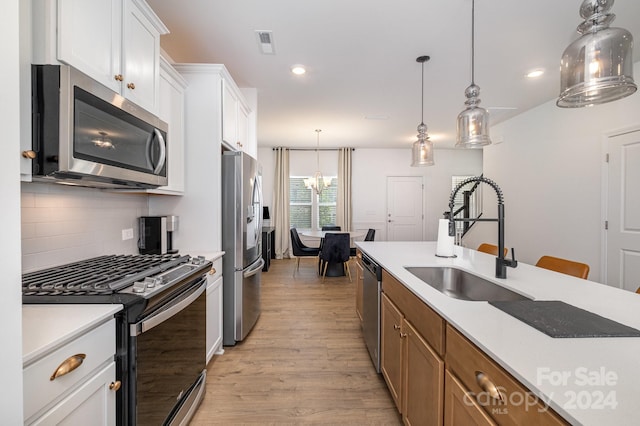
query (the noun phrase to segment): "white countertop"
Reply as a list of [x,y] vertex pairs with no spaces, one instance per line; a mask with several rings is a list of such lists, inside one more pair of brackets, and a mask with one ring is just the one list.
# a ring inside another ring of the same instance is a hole
[[24,304],[22,308],[23,367],[27,366],[53,350],[83,334],[89,330],[113,317],[113,315],[122,310],[124,306],[117,304]]
[[559,300],[640,330],[640,295],[630,292],[521,263],[515,268],[507,268],[507,279],[495,279],[495,256],[456,246],[455,251],[457,258],[447,259],[435,257],[436,242],[356,242],[358,246],[397,279],[545,402],[572,424],[599,425],[614,425],[637,424],[640,412],[640,338],[621,337],[615,338],[552,338],[485,302],[465,301],[450,298],[422,281],[403,268],[407,266],[451,266],[465,270],[536,300]]

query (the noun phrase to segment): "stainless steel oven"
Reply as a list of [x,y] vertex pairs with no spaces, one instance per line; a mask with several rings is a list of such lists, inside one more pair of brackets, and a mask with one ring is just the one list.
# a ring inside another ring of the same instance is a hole
[[122,383],[117,399],[117,424],[130,426],[143,425],[177,425],[187,423],[203,398],[206,379],[206,274],[211,268],[211,262],[186,255],[109,255],[24,274],[22,280],[23,303],[118,303],[125,307],[117,317],[116,352],[116,376]]
[[[181,424],[182,421],[191,417],[197,407],[193,402],[201,399],[203,395],[206,375],[205,368],[205,324],[202,320],[206,314],[206,279],[200,279],[184,293],[176,297],[171,304],[149,314],[130,326],[130,353],[135,355],[135,363],[131,363],[130,374],[135,375],[135,393],[129,403],[135,407],[136,425]],[[187,399],[176,405],[184,395],[190,395]],[[199,378],[194,382],[195,377]]]

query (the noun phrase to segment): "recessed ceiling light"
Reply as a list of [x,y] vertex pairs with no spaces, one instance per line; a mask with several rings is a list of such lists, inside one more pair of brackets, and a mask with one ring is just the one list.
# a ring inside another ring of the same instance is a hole
[[536,78],[540,77],[544,74],[544,70],[542,69],[535,69],[526,74],[526,77],[529,78]]
[[291,67],[291,72],[297,75],[302,75],[306,73],[306,70],[304,66],[302,65],[295,65]]

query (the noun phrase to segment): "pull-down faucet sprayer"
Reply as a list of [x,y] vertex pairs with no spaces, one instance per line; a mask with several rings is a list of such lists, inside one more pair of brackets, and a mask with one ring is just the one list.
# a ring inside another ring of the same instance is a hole
[[[449,211],[444,215],[449,221],[449,236],[455,236],[455,221],[471,222],[482,221],[487,221],[498,222],[498,256],[496,259],[496,278],[506,278],[506,267],[517,267],[517,262],[515,259],[515,253],[513,247],[511,250],[512,256],[511,260],[504,258],[504,203],[502,191],[494,181],[481,176],[477,176],[466,179],[457,185],[452,192],[449,201]],[[456,195],[462,187],[473,182],[477,182],[486,183],[494,189],[497,195],[498,201],[498,218],[453,218],[454,202]]]

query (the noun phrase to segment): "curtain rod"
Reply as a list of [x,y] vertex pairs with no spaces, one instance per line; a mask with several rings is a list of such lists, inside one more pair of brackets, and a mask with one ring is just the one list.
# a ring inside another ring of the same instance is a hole
[[[291,151],[337,151],[341,148],[297,148],[277,147],[273,147],[272,150],[277,150],[275,149],[282,148],[287,149]],[[354,152],[356,148],[347,148]]]

